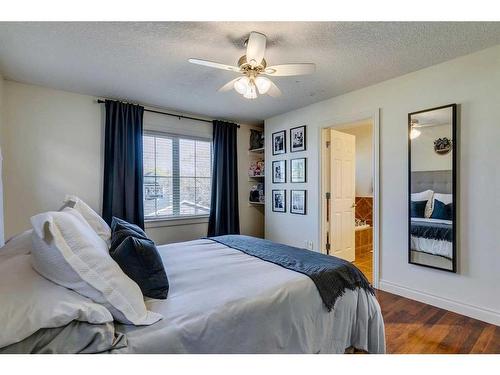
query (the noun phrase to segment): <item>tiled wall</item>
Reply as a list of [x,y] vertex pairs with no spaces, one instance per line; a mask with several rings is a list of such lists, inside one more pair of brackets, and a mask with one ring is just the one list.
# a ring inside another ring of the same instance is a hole
[[366,220],[367,224],[371,225],[372,227],[373,205],[373,198],[371,197],[356,197],[355,201],[356,205],[355,212],[355,216],[357,219]]
[[355,232],[355,252],[356,258],[367,252],[371,252],[373,247],[372,231],[372,227],[360,230]]

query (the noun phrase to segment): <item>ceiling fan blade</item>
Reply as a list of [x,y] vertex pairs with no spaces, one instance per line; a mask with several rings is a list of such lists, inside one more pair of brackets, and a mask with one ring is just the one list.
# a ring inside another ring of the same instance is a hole
[[269,89],[267,92],[268,95],[272,97],[278,97],[282,94],[280,89],[271,81],[270,80],[271,84]]
[[247,62],[252,66],[256,66],[260,64],[264,58],[265,51],[266,47],[266,35],[256,32],[251,32],[248,41],[247,45],[246,58]]
[[295,64],[288,64],[276,65],[268,67],[264,70],[263,74],[271,76],[289,76],[304,75],[311,74],[315,72],[315,63],[297,63]]
[[230,81],[224,85],[220,88],[217,90],[220,92],[225,92],[230,90],[234,88],[234,84],[237,80],[241,78],[242,77],[238,77]]
[[187,60],[190,61],[188,62],[195,64],[214,68],[231,71],[236,72],[240,72],[240,68],[238,67],[228,65],[210,61],[192,58],[191,58]]

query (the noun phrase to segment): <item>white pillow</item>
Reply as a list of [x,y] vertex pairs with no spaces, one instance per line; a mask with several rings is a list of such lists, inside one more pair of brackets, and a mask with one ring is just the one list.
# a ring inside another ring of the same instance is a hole
[[453,195],[451,194],[449,194],[435,193],[433,197],[434,199],[432,200],[438,200],[442,202],[446,205],[452,203],[453,199]]
[[42,213],[31,218],[33,229],[33,247],[32,254],[34,267],[41,275],[58,284],[74,290],[79,293],[106,307],[118,321],[126,324],[143,325],[149,325],[161,319],[161,315],[147,311],[141,291],[137,284],[125,275],[118,265],[109,254],[107,244],[93,230],[78,211],[66,207],[63,211]]
[[432,199],[434,192],[431,190],[427,190],[425,191],[411,194],[411,201],[427,201],[425,208],[424,216],[427,218],[430,218],[433,208],[433,203]]
[[74,320],[88,322],[92,324],[101,324],[114,321],[112,315],[105,307],[91,301],[75,292],[55,284],[39,275],[31,268],[30,255],[18,255],[10,258],[0,257],[0,320],[1,324],[0,335],[0,348],[23,340],[42,328],[52,328],[64,326]]
[[63,203],[67,207],[73,208],[79,212],[89,224],[96,233],[105,241],[109,244],[111,236],[111,230],[107,223],[103,220],[101,216],[98,214],[88,205],[82,200],[76,196],[70,195],[66,195]]
[[32,239],[31,241],[32,228],[12,237],[6,242],[4,246],[0,248],[0,256],[11,256],[23,254],[30,254],[32,247]]

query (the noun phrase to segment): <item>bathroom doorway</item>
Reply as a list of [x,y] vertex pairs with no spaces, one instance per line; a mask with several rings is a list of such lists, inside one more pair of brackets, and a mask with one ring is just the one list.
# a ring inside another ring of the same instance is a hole
[[362,120],[341,123],[322,129],[321,139],[322,143],[321,152],[321,193],[322,205],[321,220],[322,226],[321,231],[322,251],[326,254],[342,258],[351,262],[361,270],[372,284],[378,284],[376,266],[379,258],[374,255],[378,248],[377,213],[376,196],[378,192],[378,175],[378,122],[375,126],[373,116]]

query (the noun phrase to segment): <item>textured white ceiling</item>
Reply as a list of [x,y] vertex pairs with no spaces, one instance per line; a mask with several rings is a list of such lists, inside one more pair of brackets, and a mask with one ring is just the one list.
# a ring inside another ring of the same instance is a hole
[[[255,23],[233,22],[95,23],[5,23],[0,23],[0,71],[8,79],[103,97],[119,98],[174,110],[249,123],[254,123],[278,114],[429,66],[500,43],[500,23],[465,23],[331,22],[261,22]],[[284,95],[278,99],[264,96],[252,101],[243,99],[236,92],[218,93],[217,89],[236,75],[230,72],[206,68],[187,63],[187,58],[195,57],[234,65],[245,50],[243,44],[249,33],[254,30],[268,35],[266,59],[269,64],[300,62],[313,62],[317,64],[317,72],[310,76],[274,78]]]

